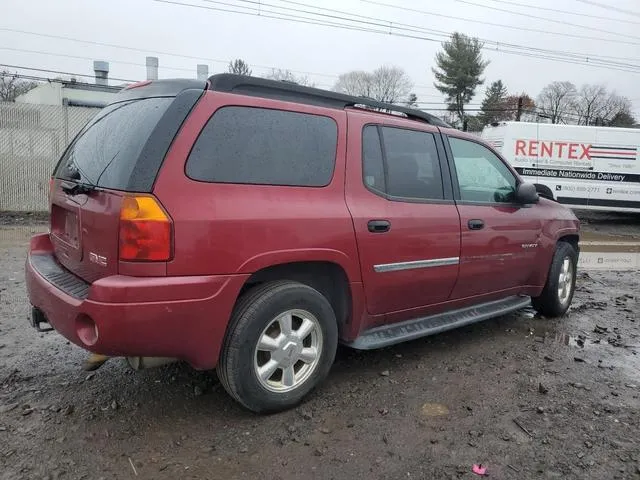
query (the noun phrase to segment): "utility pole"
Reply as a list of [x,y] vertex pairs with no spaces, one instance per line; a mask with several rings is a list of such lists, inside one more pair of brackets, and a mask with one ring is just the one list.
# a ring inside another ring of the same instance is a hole
[[523,106],[523,100],[524,100],[522,96],[521,96],[519,97],[518,98],[517,108],[516,117],[516,121],[518,121],[518,123],[521,119],[522,110]]

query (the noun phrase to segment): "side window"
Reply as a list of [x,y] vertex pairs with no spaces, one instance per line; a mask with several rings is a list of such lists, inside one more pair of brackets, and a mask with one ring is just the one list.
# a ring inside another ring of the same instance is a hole
[[509,203],[514,201],[516,186],[516,178],[502,161],[492,152],[482,145],[474,142],[453,137],[449,137],[449,141],[453,155],[460,190],[461,200],[466,201],[497,203]]
[[186,173],[192,179],[209,182],[272,185],[321,187],[330,184],[335,165],[337,142],[337,124],[330,117],[276,110],[248,107],[222,107],[212,116],[200,134],[187,160]]
[[[437,151],[434,136],[430,133],[390,127],[384,127],[379,130],[377,126],[367,126],[363,131],[363,167],[364,183],[370,190],[398,198],[440,200],[444,198],[444,193]],[[384,147],[384,157],[378,132],[382,131],[382,143]]]
[[365,184],[369,189],[382,193],[386,193],[386,184],[384,172],[383,158],[381,144],[377,126],[369,125],[364,128],[362,140],[363,150],[363,177]]

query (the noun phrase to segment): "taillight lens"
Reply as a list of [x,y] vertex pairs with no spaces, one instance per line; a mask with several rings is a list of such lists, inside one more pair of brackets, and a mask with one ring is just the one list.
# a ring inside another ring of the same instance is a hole
[[171,258],[172,242],[172,222],[159,203],[153,196],[125,196],[122,203],[120,215],[119,244],[119,259],[125,261],[166,261]]

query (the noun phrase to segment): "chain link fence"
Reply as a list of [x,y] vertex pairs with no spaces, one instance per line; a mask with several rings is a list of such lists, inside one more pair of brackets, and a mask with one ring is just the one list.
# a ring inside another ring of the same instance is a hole
[[54,167],[66,146],[92,117],[98,113],[99,109],[94,108],[40,105],[0,102],[0,211],[44,211],[48,209],[48,183]]

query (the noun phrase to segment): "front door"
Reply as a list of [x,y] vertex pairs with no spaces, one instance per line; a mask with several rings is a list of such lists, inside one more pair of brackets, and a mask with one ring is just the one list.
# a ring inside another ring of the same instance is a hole
[[406,310],[406,317],[410,318],[417,308],[445,301],[449,298],[457,278],[460,249],[460,219],[453,199],[450,179],[443,183],[441,162],[445,162],[443,144],[437,128],[426,125],[420,130],[415,129],[415,122],[391,118],[378,125],[368,124],[371,116],[349,111],[349,131],[358,133],[351,134],[348,143],[348,157],[346,194],[347,204],[354,222],[368,312],[373,316]]
[[452,295],[452,299],[457,299],[498,292],[525,286],[536,268],[536,259],[541,248],[542,221],[534,211],[535,207],[519,205],[514,202],[517,183],[516,177],[503,160],[485,146],[469,139],[449,136],[448,141],[455,171],[454,180],[462,235],[459,277]]

